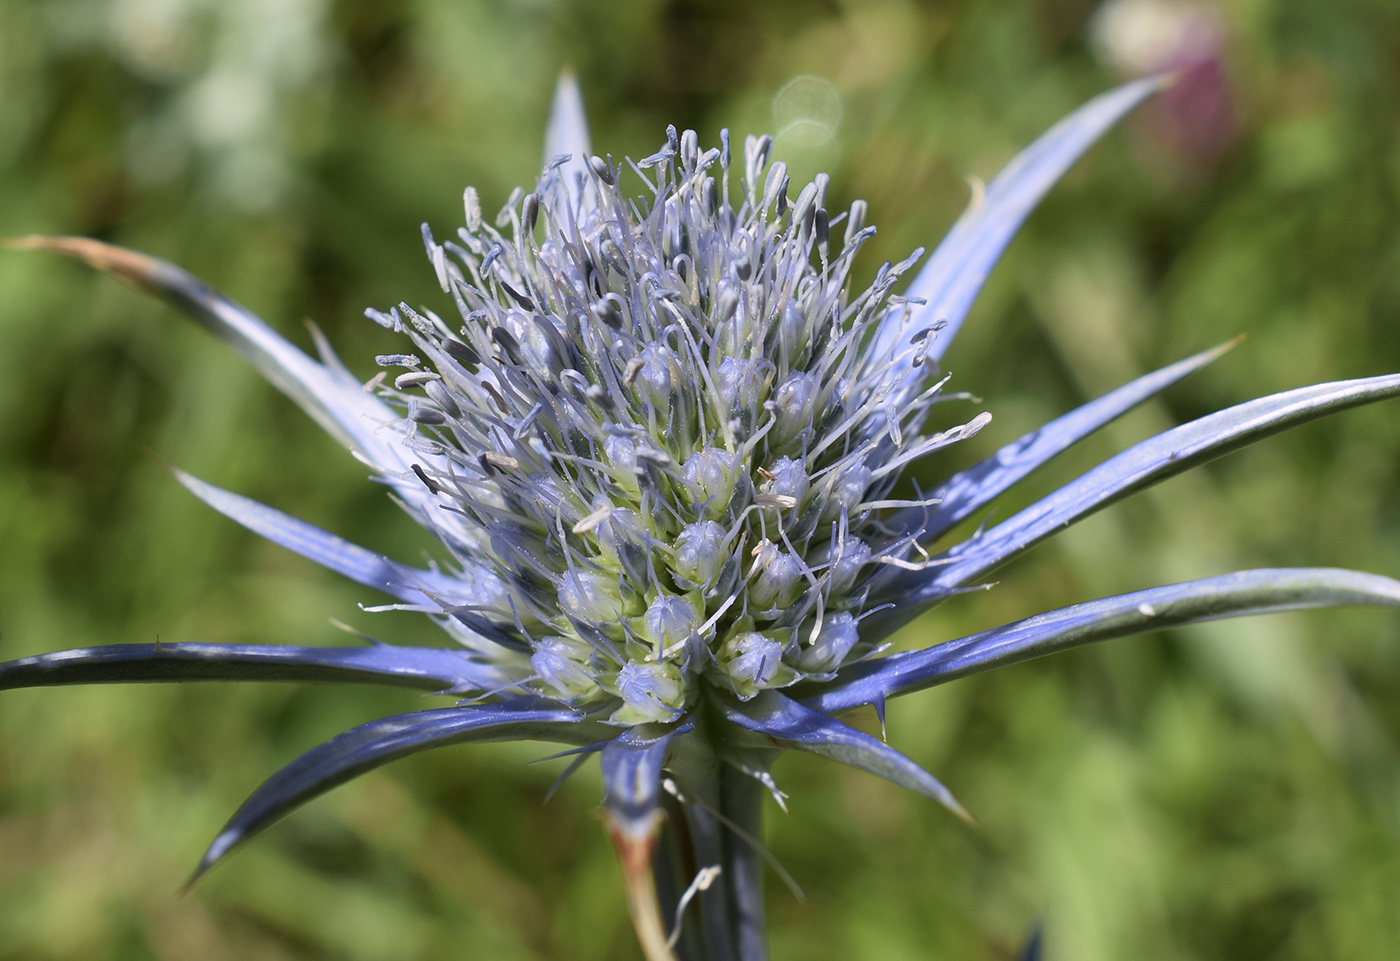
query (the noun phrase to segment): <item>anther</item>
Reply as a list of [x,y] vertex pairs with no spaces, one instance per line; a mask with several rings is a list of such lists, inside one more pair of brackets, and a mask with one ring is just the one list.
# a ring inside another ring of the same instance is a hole
[[400,375],[394,381],[395,388],[399,390],[406,390],[422,386],[431,381],[440,380],[440,375],[435,372],[427,371],[416,371]]
[[465,342],[449,339],[442,341],[442,346],[445,352],[454,359],[465,365],[474,367],[480,363],[480,358],[477,352]]
[[698,134],[692,129],[687,129],[680,137],[680,157],[683,168],[688,171],[694,170],[698,159]]
[[473,234],[477,233],[481,226],[482,215],[479,197],[476,188],[469,186],[464,189],[463,198],[465,225],[468,231]]
[[381,367],[408,367],[415,368],[421,366],[421,360],[414,354],[382,354],[375,357],[376,364]]
[[764,203],[771,206],[778,201],[780,193],[785,191],[788,178],[785,161],[776,161],[769,170],[764,185]]
[[539,209],[538,195],[533,192],[525,197],[522,208],[522,223],[524,234],[528,236],[533,233],[536,225]]
[[603,183],[608,186],[614,186],[616,182],[615,176],[609,164],[601,157],[595,155],[589,158],[589,164],[596,177]]
[[490,395],[498,410],[503,413],[509,413],[510,409],[504,398],[497,388],[488,381],[482,380],[479,385]]
[[442,493],[444,489],[431,478],[430,478],[419,464],[415,463],[411,465],[412,471],[416,474],[419,479],[430,492],[435,495]]
[[449,418],[457,419],[462,416],[462,412],[451,392],[438,379],[424,383],[424,389],[427,394]]
[[961,440],[969,438],[977,433],[989,423],[992,421],[992,413],[984,411],[975,416],[972,420],[958,429],[958,439]]
[[485,462],[497,468],[504,470],[519,470],[520,466],[519,461],[513,457],[493,451],[487,451],[482,456]]
[[405,302],[400,302],[397,309],[403,313],[414,327],[421,333],[428,334],[434,331],[432,323],[427,319],[420,315]]
[[717,181],[712,177],[707,177],[702,188],[705,209],[711,217],[717,216],[719,208],[719,191]]
[[571,531],[575,534],[583,534],[595,528],[608,519],[615,508],[609,504],[599,508],[582,519],[572,526]]
[[447,419],[443,412],[434,408],[423,406],[414,401],[409,404],[408,415],[409,419],[417,423],[427,426],[436,426],[444,424]]
[[500,281],[502,287],[515,302],[527,311],[534,311],[535,307],[534,303],[529,297],[513,288],[510,284],[503,280]]
[[735,313],[739,300],[739,293],[732,287],[725,287],[721,291],[717,300],[714,315],[715,322],[720,323],[728,321]]
[[624,316],[619,306],[620,298],[617,294],[608,294],[590,308],[592,315],[598,320],[613,330],[621,330],[624,324]]
[[521,347],[518,341],[509,331],[502,327],[492,327],[491,336],[508,360],[517,366],[527,367]]
[[760,493],[754,496],[754,503],[763,508],[772,508],[782,511],[790,510],[797,505],[797,499],[791,496],[767,493]]
[[758,174],[767,164],[769,155],[773,145],[773,138],[767,134],[759,136],[746,138],[745,148],[746,160],[749,165],[750,180],[756,180]]
[[805,226],[810,226],[807,221],[814,211],[816,206],[817,186],[809,182],[801,191],[793,206],[792,218],[794,223],[801,223]]

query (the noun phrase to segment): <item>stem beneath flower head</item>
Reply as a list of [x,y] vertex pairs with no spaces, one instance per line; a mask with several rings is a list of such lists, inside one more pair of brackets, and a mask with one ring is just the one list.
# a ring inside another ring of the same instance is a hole
[[661,915],[652,863],[652,859],[663,816],[657,811],[642,828],[621,823],[619,819],[608,816],[607,828],[622,871],[629,912],[646,961],[678,961],[668,942],[666,924]]
[[[728,830],[726,834],[726,855],[723,865],[726,877],[725,889],[730,897],[729,918],[734,931],[734,941],[740,961],[768,961],[762,880],[763,856],[749,841]],[[762,802],[765,789],[757,780],[733,767],[726,765],[721,771],[720,813],[755,841],[762,838]]]

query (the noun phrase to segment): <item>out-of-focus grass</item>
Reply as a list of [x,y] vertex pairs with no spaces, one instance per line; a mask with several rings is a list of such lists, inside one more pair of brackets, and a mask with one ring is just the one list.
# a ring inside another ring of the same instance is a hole
[[[218,5],[186,0],[12,0],[0,5],[0,232],[87,233],[180,261],[304,344],[303,317],[321,323],[357,372],[393,343],[360,309],[437,298],[416,225],[451,229],[468,181],[492,204],[534,176],[548,95],[562,63],[580,72],[601,151],[649,154],[669,121],[714,136],[772,126],[775,95],[800,74],[841,109],[833,139],[781,144],[796,168],[830,169],[837,203],[866,196],[880,230],[864,269],[938,240],[965,199],[964,174],[987,176],[1050,122],[1114,81],[1087,52],[1083,0],[925,4],[478,3],[287,0]],[[1400,951],[1400,624],[1387,612],[1327,612],[1220,625],[1107,645],[958,683],[890,707],[890,741],[936,771],[981,818],[975,830],[881,781],[794,757],[779,766],[794,813],[771,818],[770,844],[810,894],[801,905],[775,884],[769,898],[776,959],[1006,958],[1034,923],[1046,923],[1052,959],[1394,958]],[[600,787],[586,770],[544,805],[557,765],[528,766],[538,749],[501,744],[420,756],[333,792],[247,848],[182,899],[175,891],[222,820],[260,779],[316,741],[370,717],[423,703],[411,695],[349,689],[207,685],[9,692],[0,698],[0,959],[607,958],[636,956],[594,807]],[[955,387],[978,392],[998,418],[947,469],[1140,372],[1244,332],[1249,341],[1212,367],[1054,465],[1031,485],[1042,492],[1150,431],[1235,401],[1305,383],[1400,369],[1400,32],[1387,0],[1263,0],[1225,5],[1240,135],[1218,165],[1194,167],[1167,159],[1140,123],[1095,150],[1027,225],[949,358]],[[222,348],[160,306],[68,263],[6,252],[0,262],[0,655],[11,658],[58,647],[153,640],[333,642],[332,615],[395,641],[433,641],[432,629],[409,615],[364,615],[354,605],[377,599],[239,530],[190,499],[142,449],[370,545],[411,558],[429,547],[357,465]],[[1333,563],[1400,575],[1400,412],[1381,406],[1300,430],[1108,510],[1006,571],[997,589],[953,602],[909,628],[900,643],[921,644],[1052,606],[1239,566]]]

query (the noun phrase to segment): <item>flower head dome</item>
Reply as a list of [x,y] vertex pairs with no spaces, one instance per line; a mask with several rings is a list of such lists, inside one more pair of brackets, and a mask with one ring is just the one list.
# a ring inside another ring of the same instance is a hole
[[404,417],[400,430],[431,508],[423,517],[463,561],[490,571],[467,603],[443,596],[439,612],[465,642],[525,689],[606,715],[613,725],[676,721],[711,687],[746,701],[765,690],[823,678],[876,649],[858,635],[876,570],[887,564],[914,567],[915,532],[889,523],[892,513],[933,503],[890,499],[904,466],[981,428],[989,415],[932,435],[923,429],[942,388],[932,351],[940,325],[931,320],[903,339],[887,333],[908,326],[914,303],[889,294],[922,253],[880,269],[870,287],[855,289],[850,274],[860,248],[874,233],[862,201],[833,216],[827,208],[828,178],[794,188],[782,161],[770,163],[771,137],[748,137],[737,159],[725,130],[719,147],[702,149],[694,132],[670,130],[662,150],[629,168],[593,156],[581,170],[566,154],[551,160],[532,194],[515,193],[493,222],[483,217],[475,190],[465,192],[465,225],[439,244],[425,225],[424,240],[439,281],[457,309],[451,322],[405,305],[370,316],[413,340],[413,351],[378,358],[393,373],[379,391]]

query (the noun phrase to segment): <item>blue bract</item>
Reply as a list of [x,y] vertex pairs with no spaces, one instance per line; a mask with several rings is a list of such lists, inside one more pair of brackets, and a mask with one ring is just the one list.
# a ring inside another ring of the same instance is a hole
[[1105,130],[1164,83],[1145,79],[1096,98],[1044,135],[985,188],[921,270],[896,294],[922,249],[856,290],[851,265],[873,232],[863,201],[833,214],[825,175],[796,188],[767,136],[702,148],[694,131],[670,131],[661,151],[635,164],[592,156],[577,86],[566,76],[555,100],[542,177],[487,221],[475,190],[464,193],[464,225],[440,241],[425,224],[422,238],[452,318],[405,304],[367,316],[405,337],[403,352],[377,357],[383,372],[363,386],[320,341],[316,361],[247,312],[175,266],[87,239],[27,237],[16,244],[73,255],[167,298],[232,345],[373,470],[452,558],[444,568],[412,568],[178,471],[175,476],[206,503],[254,531],[433,618],[455,641],[453,648],[129,645],[64,652],[0,664],[0,686],[155,680],[288,679],[406,685],[470,698],[455,706],[394,716],[358,727],[307,753],[259,787],[210,846],[198,872],[299,804],[354,776],[412,752],[469,741],[533,738],[573,744],[581,760],[601,752],[609,829],[619,851],[636,929],[648,958],[764,958],[759,835],[762,793],[782,797],[768,771],[780,748],[808,751],[878,774],[967,815],[945,786],[886,743],[836,720],[836,713],[1006,663],[1110,637],[1231,615],[1339,604],[1400,604],[1400,582],[1356,572],[1314,569],[1249,571],[1094,601],[916,651],[882,656],[888,635],[918,612],[968,587],[1050,534],[1130,492],[1298,422],[1400,393],[1400,375],[1314,386],[1249,402],[1143,441],[1009,519],[937,554],[933,542],[1055,454],[1220,355],[1218,347],[1141,378],[1025,436],[926,495],[895,496],[903,469],[987,427],[989,413],[937,432],[925,429],[946,381],[937,368],[993,264],[1044,192]]

